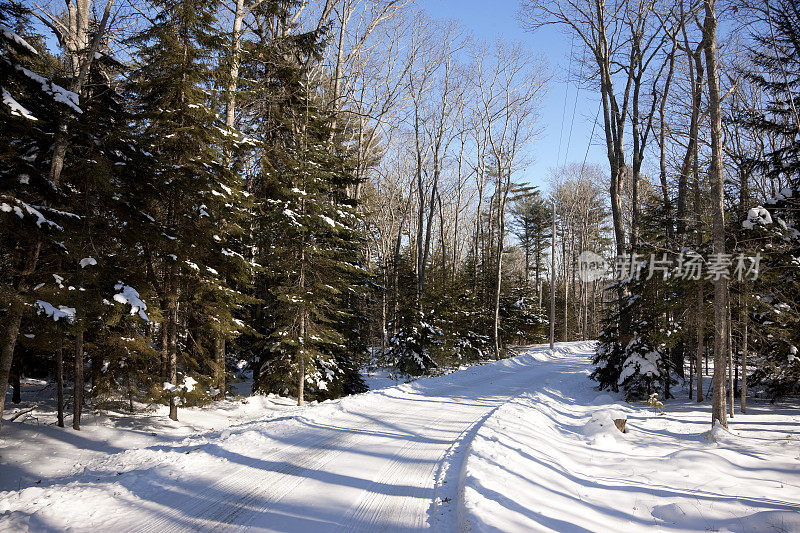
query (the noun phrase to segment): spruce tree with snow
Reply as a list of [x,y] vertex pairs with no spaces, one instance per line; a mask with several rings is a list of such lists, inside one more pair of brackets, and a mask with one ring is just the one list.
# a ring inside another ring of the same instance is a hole
[[[77,95],[39,73],[44,71],[47,58],[31,44],[36,42],[24,29],[29,26],[25,11],[8,2],[2,1],[0,7],[0,88],[1,95],[0,116],[5,141],[0,152],[0,269],[3,273],[0,290],[0,389],[6,391],[14,350],[25,310],[36,302],[36,286],[46,281],[40,262],[42,255],[63,255],[65,230],[78,218],[66,206],[64,184],[49,178],[50,155],[49,149],[62,117],[74,117],[82,113]],[[4,409],[4,395],[0,400],[0,414]],[[59,304],[53,305],[46,301],[50,308],[57,308]]]
[[537,294],[533,285],[529,285],[521,279],[508,281],[501,296],[501,304],[500,313],[503,318],[501,330],[504,337],[508,339],[510,344],[520,344],[520,342],[535,343],[544,342],[546,338],[545,330],[548,323],[542,310],[537,303]]
[[[434,353],[445,341],[442,330],[433,322],[441,318],[447,321],[447,317],[437,313],[435,309],[436,303],[426,300],[427,294],[423,293],[423,301],[418,302],[417,297],[415,279],[408,254],[404,254],[396,268],[398,268],[398,308],[397,319],[390,327],[396,332],[389,339],[383,363],[392,368],[395,373],[405,377],[429,374],[439,367]],[[445,297],[440,303],[445,304],[449,299]],[[407,251],[413,253],[413,249]]]
[[745,238],[757,246],[752,253],[758,255],[758,265],[753,264],[755,260],[747,259],[743,267],[747,276],[752,280],[750,284],[754,293],[747,310],[754,327],[749,340],[749,352],[756,354],[756,368],[752,377],[753,384],[760,385],[771,399],[800,394],[800,310],[800,188],[786,187],[763,207],[750,208],[747,220],[743,221]]
[[800,10],[796,1],[780,0],[770,4],[768,14],[771,33],[752,35],[757,45],[751,48],[751,56],[757,68],[745,73],[752,82],[764,91],[766,103],[761,111],[751,111],[736,121],[761,136],[770,138],[770,150],[763,157],[744,162],[784,186],[763,205],[743,205],[746,216],[738,230],[741,239],[748,243],[749,253],[761,255],[757,279],[750,284],[755,297],[749,299],[748,311],[755,327],[749,340],[751,352],[759,355],[753,378],[773,398],[800,394],[800,358],[797,351],[800,346],[800,210],[800,120],[797,105],[800,100],[800,87],[797,80],[800,73]]
[[443,331],[433,324],[431,318],[427,318],[423,311],[414,310],[409,314],[410,318],[404,326],[399,329],[396,335],[391,338],[388,347],[388,358],[395,371],[403,376],[415,377],[431,373],[436,370],[439,366],[434,357],[433,350],[443,343]]
[[[675,324],[670,319],[681,301],[681,282],[676,276],[677,254],[665,252],[671,245],[661,231],[658,217],[663,208],[656,197],[650,196],[642,214],[641,229],[641,241],[628,261],[617,267],[619,277],[608,290],[616,289],[618,283],[624,286],[626,297],[614,303],[616,309],[605,321],[593,362],[595,368],[590,377],[599,383],[599,388],[623,392],[627,400],[643,400],[660,390],[661,398],[670,398],[670,388],[675,383],[674,372],[681,371],[684,358],[681,326]],[[631,338],[621,339],[618,334],[620,310],[624,310],[631,321]],[[702,283],[700,279],[688,283]]]
[[[224,334],[235,330],[236,325],[231,314],[239,297],[237,291],[229,286],[221,273],[244,269],[244,258],[229,247],[229,239],[243,212],[241,205],[245,201],[238,178],[228,166],[225,154],[234,149],[230,143],[234,136],[226,130],[213,109],[209,91],[215,80],[214,52],[222,44],[215,29],[218,1],[166,0],[156,2],[157,13],[151,24],[129,41],[139,47],[135,59],[138,66],[131,74],[129,89],[134,99],[133,109],[138,137],[145,150],[146,163],[139,166],[140,179],[134,201],[148,223],[141,226],[137,246],[142,251],[149,282],[158,298],[162,321],[160,328],[164,376],[164,390],[170,404],[170,418],[177,419],[178,366],[201,374],[210,367],[190,356],[200,357],[203,353],[192,349],[198,340],[189,335],[183,338],[179,329],[182,319],[195,319],[204,327],[222,330]],[[192,306],[195,297],[200,294],[232,305]]]
[[[110,311],[119,278],[135,278],[122,233],[131,220],[125,202],[127,177],[126,164],[137,149],[130,133],[122,95],[115,91],[123,65],[105,54],[97,52],[82,86],[80,107],[75,107],[77,97],[29,71],[15,68],[16,72],[31,80],[34,86],[57,104],[42,114],[42,118],[19,116],[39,128],[46,126],[48,132],[60,130],[69,148],[57,178],[52,178],[45,188],[48,197],[43,196],[41,212],[51,207],[63,230],[57,232],[55,246],[46,243],[37,250],[33,310],[56,321],[54,327],[47,328],[52,335],[40,335],[36,341],[38,350],[59,354],[60,363],[56,364],[59,384],[64,382],[64,354],[72,352],[73,402],[73,427],[79,430],[84,388],[85,353],[90,354],[92,387],[98,390],[104,352],[98,347],[107,343],[108,338],[133,338],[136,330],[122,330],[106,327],[105,320]],[[28,167],[39,166],[39,176],[32,182],[30,173],[20,173],[19,192],[24,192],[27,186],[45,181],[46,166],[52,171],[51,157],[54,135],[47,133],[38,144],[48,148],[30,148],[25,160]],[[34,56],[42,73],[62,73],[57,60],[42,47]],[[38,320],[28,317],[20,326],[35,340]],[[18,349],[19,361],[34,371],[39,370],[33,361],[22,361],[27,351]],[[74,83],[74,77],[55,80],[64,85]],[[70,106],[61,106],[64,95],[69,96]],[[6,102],[17,101],[8,95]],[[35,152],[47,154],[40,159]],[[28,107],[35,108],[28,98]],[[35,237],[26,235],[35,244]],[[16,143],[20,149],[25,141]],[[17,90],[10,84],[8,90]],[[70,310],[67,316],[61,310]]]
[[256,391],[296,396],[300,404],[306,399],[324,399],[364,390],[356,361],[366,346],[357,338],[360,334],[356,303],[367,279],[361,263],[363,243],[357,202],[350,193],[357,185],[352,157],[342,130],[334,128],[334,119],[324,108],[318,83],[309,79],[309,71],[321,58],[323,31],[302,32],[291,25],[292,14],[300,4],[293,0],[258,4],[251,10],[259,28],[245,41],[240,89],[241,127],[260,144],[252,149],[259,168],[248,180],[248,191],[254,196],[250,247],[256,265],[253,295],[257,300],[247,321],[254,333],[243,341],[243,350],[250,353]]
[[[131,170],[142,152],[130,128],[131,122],[124,95],[119,91],[125,66],[102,50],[96,54],[83,88],[83,112],[74,122],[69,140],[70,150],[61,174],[66,185],[73,212],[80,217],[64,241],[69,254],[60,264],[65,283],[78,290],[62,290],[62,298],[77,311],[70,329],[76,340],[74,368],[75,391],[84,390],[84,352],[91,368],[85,380],[91,380],[91,398],[98,402],[110,398],[115,391],[120,365],[125,367],[128,397],[138,396],[139,382],[146,383],[145,374],[132,376],[128,374],[132,365],[111,356],[117,344],[136,342],[142,346],[147,346],[145,325],[147,321],[146,306],[134,286],[146,292],[147,287],[137,255],[129,254],[129,247],[134,243],[129,237],[141,220],[140,214],[130,208],[131,183],[136,177]],[[112,302],[121,302],[136,318],[131,324],[124,324],[115,318],[119,311]],[[76,408],[73,417],[73,428],[80,428],[80,409]],[[136,303],[129,303],[128,294],[136,296]],[[76,398],[76,407],[82,402]]]
[[263,263],[267,269],[273,327],[269,335],[269,355],[262,360],[258,374],[262,390],[293,393],[301,404],[306,397],[325,398],[333,383],[346,379],[345,370],[337,360],[336,354],[343,355],[350,332],[343,326],[349,322],[353,312],[347,304],[351,294],[359,290],[364,273],[359,261],[358,248],[361,242],[355,201],[348,197],[346,188],[354,183],[346,149],[342,146],[329,146],[331,119],[318,108],[305,88],[304,74],[298,73],[294,79],[293,98],[282,111],[290,129],[279,149],[271,149],[262,162],[268,196],[264,222],[273,235]]

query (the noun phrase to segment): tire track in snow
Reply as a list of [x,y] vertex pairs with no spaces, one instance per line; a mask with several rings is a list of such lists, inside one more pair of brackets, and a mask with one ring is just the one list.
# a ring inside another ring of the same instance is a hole
[[[500,368],[498,373],[482,374],[466,382],[448,384],[436,397],[429,397],[416,390],[411,397],[387,394],[388,400],[370,422],[352,427],[337,428],[326,435],[313,434],[283,450],[276,456],[250,457],[246,463],[225,475],[207,489],[178,502],[172,499],[170,510],[159,510],[157,519],[143,523],[137,531],[172,531],[217,529],[221,527],[231,530],[262,526],[252,524],[327,465],[336,461],[345,449],[358,449],[360,441],[373,439],[382,432],[381,426],[396,427],[407,426],[409,419],[425,420],[431,412],[442,414],[424,425],[435,429],[453,415],[449,410],[430,409],[429,402],[450,402],[462,391],[471,391],[512,375],[506,368]],[[370,481],[352,511],[347,513],[341,523],[345,529],[360,528],[372,531],[381,523],[398,523],[404,516],[413,515],[420,529],[426,523],[427,513],[408,513],[407,507],[419,500],[417,507],[429,508],[432,498],[425,498],[435,490],[435,470],[451,447],[450,442],[442,443],[438,454],[413,440],[407,440],[394,454],[376,478]],[[389,486],[405,486],[410,482],[416,482],[418,486],[410,486],[401,498],[385,494],[379,489]],[[472,407],[483,413],[495,407],[496,400],[479,398]],[[273,470],[264,471],[263,462],[281,465]],[[475,423],[471,418],[467,427],[458,432],[459,437]],[[340,434],[342,430],[349,431],[344,437]]]
[[[477,412],[477,416],[472,416],[466,421],[467,427],[458,433],[455,441],[446,448],[439,451],[436,462],[416,473],[410,472],[408,467],[403,468],[404,463],[396,461],[385,469],[377,484],[401,483],[411,477],[426,481],[426,488],[432,488],[433,497],[429,502],[426,516],[417,513],[418,520],[417,527],[422,528],[426,523],[435,528],[440,525],[437,513],[441,504],[443,483],[447,483],[447,471],[453,466],[452,459],[463,449],[464,439],[473,435],[482,422],[500,406],[517,396],[517,393],[499,397],[490,403],[483,403],[467,406]],[[348,513],[340,531],[377,531],[382,521],[404,515],[405,505],[391,506],[390,500],[377,491],[368,489]],[[497,375],[479,377],[478,379],[458,386],[470,389],[499,380]],[[410,458],[424,458],[424,450],[415,447],[413,442],[408,442],[402,449],[410,449]],[[450,419],[452,413],[446,412],[432,422],[432,426],[436,427]],[[460,470],[460,460],[455,468]]]
[[[457,480],[472,436],[493,410],[531,387],[529,368],[540,365],[534,358],[524,355],[433,379],[425,379],[347,399],[330,411],[321,406],[297,413],[295,417],[249,423],[233,428],[233,433],[209,442],[186,441],[176,446],[153,446],[152,451],[166,454],[167,464],[158,468],[145,468],[129,489],[135,497],[119,502],[119,511],[99,524],[103,530],[152,532],[213,530],[302,531],[360,530],[364,531],[440,529],[456,528]],[[80,524],[77,508],[58,519],[65,525]],[[197,461],[173,455],[181,453],[199,457]]]

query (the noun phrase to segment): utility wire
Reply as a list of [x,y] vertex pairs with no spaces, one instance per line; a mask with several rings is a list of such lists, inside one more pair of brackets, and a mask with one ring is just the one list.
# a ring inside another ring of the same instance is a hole
[[[566,166],[569,155],[569,151],[571,144],[571,139],[573,131],[580,87],[579,83],[576,83],[576,91],[575,98],[572,115],[571,123],[569,132],[567,145],[565,153],[564,165]],[[579,81],[582,77],[582,74],[585,57],[585,48],[582,55],[582,57],[580,69],[580,73],[578,79]]]
[[587,142],[587,147],[585,155],[583,162],[581,166],[581,175],[582,175],[588,156],[594,134],[595,129],[599,118],[599,114],[602,106],[602,101],[598,104],[598,108],[588,143]]
[[559,163],[562,146],[563,133],[566,111],[566,107],[567,103],[571,69],[572,60],[574,43],[574,33],[571,40],[570,53],[567,74],[567,89],[565,92],[564,103],[562,109],[562,117],[559,137],[558,152],[556,160],[556,167]]

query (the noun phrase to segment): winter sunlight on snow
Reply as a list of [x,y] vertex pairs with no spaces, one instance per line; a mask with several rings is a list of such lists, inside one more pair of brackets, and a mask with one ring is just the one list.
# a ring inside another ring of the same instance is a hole
[[800,0],[500,0],[0,0],[0,478],[0,533],[216,531],[335,532],[592,532],[689,531],[800,532]]

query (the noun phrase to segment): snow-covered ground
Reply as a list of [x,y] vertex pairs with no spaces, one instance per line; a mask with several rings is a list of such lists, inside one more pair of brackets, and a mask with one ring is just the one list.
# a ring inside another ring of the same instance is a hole
[[[201,409],[181,409],[181,423],[170,422],[162,412],[131,418],[119,413],[88,421],[80,433],[44,422],[4,423],[0,443],[0,531],[161,531],[170,530],[357,531],[434,529],[444,531],[558,531],[641,530],[655,525],[667,530],[800,531],[800,444],[797,408],[753,404],[748,415],[736,415],[730,433],[717,429],[708,440],[708,408],[682,400],[667,401],[665,416],[597,392],[587,377],[592,343],[564,343],[552,355],[546,347],[530,348],[520,357],[303,408],[292,407],[286,399],[254,397]],[[627,416],[629,433],[618,433],[610,419]]]
[[[666,401],[664,414],[658,415],[644,405],[628,404],[588,387],[588,366],[575,352],[581,345],[561,346],[534,373],[531,391],[503,405],[475,432],[464,474],[464,497],[461,512],[462,524],[470,531],[634,531],[655,530],[678,531],[800,532],[800,411],[797,405],[779,406],[751,399],[746,416],[737,413],[728,431],[719,426],[710,432],[709,403],[699,405],[685,398]],[[613,419],[627,418],[625,435],[615,427]]]

